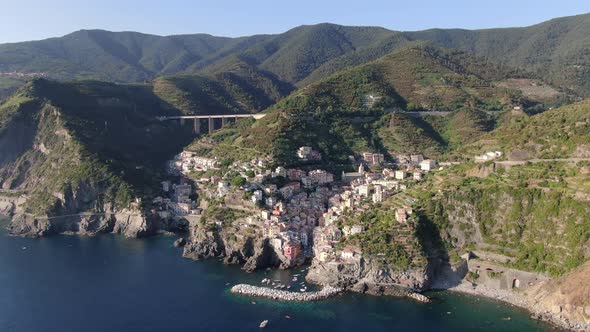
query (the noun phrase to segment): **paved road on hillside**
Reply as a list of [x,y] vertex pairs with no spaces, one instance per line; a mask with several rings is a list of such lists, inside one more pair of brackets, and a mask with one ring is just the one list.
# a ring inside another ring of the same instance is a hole
[[517,165],[521,165],[531,162],[529,163],[550,162],[569,162],[576,163],[582,161],[590,161],[590,158],[553,158],[551,159],[534,159],[519,161],[505,160],[507,161],[495,161],[496,164],[506,165],[510,166]]

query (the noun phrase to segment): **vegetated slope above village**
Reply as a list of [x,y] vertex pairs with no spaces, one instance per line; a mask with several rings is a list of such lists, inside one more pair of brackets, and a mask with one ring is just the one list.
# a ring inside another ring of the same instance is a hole
[[414,45],[398,50],[373,62],[341,71],[319,82],[300,89],[284,100],[277,104],[275,108],[326,108],[331,107],[337,109],[386,108],[400,108],[408,110],[450,111],[462,108],[498,110],[525,101],[520,91],[496,86],[493,80],[507,78],[514,74],[510,69],[498,67],[461,52],[447,51],[425,45]]
[[[43,73],[58,79],[90,78],[122,82],[137,82],[152,79],[160,75],[192,74],[202,71],[212,73],[220,66],[240,61],[272,74],[285,83],[305,86],[351,66],[370,62],[412,42],[428,40],[440,46],[462,50],[513,67],[535,72],[540,77],[556,86],[562,86],[587,96],[590,91],[588,80],[590,59],[587,51],[590,41],[587,35],[590,14],[561,18],[524,28],[477,30],[438,29],[415,32],[398,32],[376,27],[350,27],[328,24],[301,26],[278,35],[259,35],[237,38],[216,37],[203,34],[168,36],[164,37],[131,32],[112,32],[100,30],[81,30],[59,38],[0,45],[0,72]],[[3,84],[19,84],[8,76],[2,75]]]
[[[414,194],[420,198],[423,216],[436,223],[451,247],[503,255],[508,265],[521,269],[560,275],[575,268],[590,258],[590,226],[588,202],[590,198],[590,164],[588,150],[590,142],[590,100],[581,102],[531,116],[515,111],[505,113],[497,129],[482,136],[480,140],[458,151],[471,158],[477,153],[499,150],[504,152],[508,159],[525,160],[539,158],[532,163],[514,163],[509,160],[491,161],[479,164],[467,163],[437,172],[415,190]],[[552,158],[583,158],[553,161]]]
[[163,77],[153,80],[154,91],[159,97],[179,109],[185,114],[220,114],[243,113],[255,113],[267,108],[272,105],[292,91],[293,87],[278,80],[271,74],[266,73],[244,63],[238,62],[225,66],[216,73],[211,75],[182,75]]
[[590,197],[590,174],[589,163],[546,162],[510,167],[500,164],[480,164],[468,163],[438,172],[410,193],[419,199],[422,216],[433,222],[441,232],[441,236],[458,255],[473,249],[483,257],[487,254],[502,255],[502,260],[506,265],[522,270],[558,275],[571,270],[590,258],[590,254],[587,249],[590,244],[590,226],[588,201]]
[[[293,158],[294,152],[299,146],[311,145],[323,153],[325,162],[329,164],[348,163],[348,156],[367,151],[378,151],[390,156],[402,153],[424,153],[433,157],[439,157],[450,148],[476,140],[480,135],[493,129],[495,125],[495,118],[479,109],[509,109],[515,104],[536,102],[525,98],[520,91],[497,86],[491,81],[483,77],[507,77],[509,72],[499,67],[483,64],[476,65],[478,60],[462,53],[443,51],[435,48],[413,46],[395,52],[376,61],[339,72],[323,80],[296,91],[270,108],[265,118],[255,123],[246,121],[220,131],[190,147],[225,159],[233,155],[250,156],[247,152],[267,154],[272,153],[280,162],[288,164],[296,162]],[[414,116],[404,113],[408,110],[441,111],[448,116]],[[473,72],[468,68],[477,68],[477,72]]]
[[590,158],[590,99],[584,101],[568,105],[531,116],[527,115],[520,111],[514,110],[503,115],[500,121],[501,125],[495,130],[483,136],[480,141],[465,147],[465,154],[471,154],[496,150],[505,151],[509,160],[524,160],[537,158],[541,159],[556,158]]
[[190,129],[185,131],[170,123],[156,121],[156,115],[178,114],[176,110],[168,106],[153,94],[150,86],[138,85],[121,85],[99,82],[57,83],[40,78],[29,83],[0,106],[0,185],[3,189],[24,192],[29,195],[25,211],[37,215],[64,215],[88,211],[96,212],[126,208],[134,197],[150,197],[158,187],[165,161],[190,141]]

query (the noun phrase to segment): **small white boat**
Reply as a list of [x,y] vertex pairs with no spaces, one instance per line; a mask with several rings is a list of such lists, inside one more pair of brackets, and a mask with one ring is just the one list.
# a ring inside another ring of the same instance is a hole
[[268,320],[264,320],[260,323],[259,327],[261,328],[265,328],[268,324],[269,322]]

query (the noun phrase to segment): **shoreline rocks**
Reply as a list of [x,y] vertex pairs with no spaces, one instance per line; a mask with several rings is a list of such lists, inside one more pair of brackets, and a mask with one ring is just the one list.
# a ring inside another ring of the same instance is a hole
[[178,239],[174,241],[174,246],[177,247],[183,247],[186,243],[185,239],[181,237],[179,238]]
[[431,299],[426,296],[419,293],[415,293],[415,292],[413,293],[409,293],[405,296],[407,297],[421,303],[430,303],[432,302]]
[[274,289],[263,287],[254,286],[246,284],[239,284],[232,287],[230,291],[235,294],[257,297],[261,297],[274,300],[298,302],[318,301],[332,297],[342,292],[344,289],[328,286],[325,287],[321,290],[316,292],[304,292],[300,293]]

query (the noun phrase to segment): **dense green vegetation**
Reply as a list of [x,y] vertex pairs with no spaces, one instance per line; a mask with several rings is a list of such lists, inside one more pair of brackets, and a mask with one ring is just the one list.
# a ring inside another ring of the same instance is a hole
[[499,167],[485,177],[471,177],[473,167],[493,167],[469,164],[449,169],[437,175],[436,180],[415,191],[415,195],[420,198],[423,215],[439,227],[451,250],[458,248],[491,251],[511,257],[508,265],[519,269],[542,272],[558,275],[571,270],[588,259],[587,247],[590,243],[590,222],[587,217],[590,212],[587,201],[590,196],[590,173],[588,166],[564,163],[538,163],[504,169]]
[[260,71],[254,67],[239,63],[229,67],[224,67],[222,71],[209,76],[173,76],[156,79],[153,83],[155,93],[161,98],[186,114],[215,114],[248,113],[258,112],[270,106],[286,95],[292,90],[291,86],[280,81],[271,75]]
[[440,46],[468,51],[487,58],[498,63],[502,63],[515,68],[522,68],[536,73],[552,84],[572,89],[586,96],[590,93],[590,55],[587,51],[590,44],[590,38],[586,32],[590,30],[590,14],[559,18],[524,28],[475,30],[473,31],[457,29],[435,29],[417,32],[404,33],[408,38],[420,40],[429,40]]
[[[449,150],[474,141],[483,134],[493,129],[496,124],[494,117],[478,109],[504,109],[523,98],[519,92],[498,87],[463,68],[469,57],[462,53],[451,53],[430,47],[411,47],[396,52],[374,62],[345,70],[293,93],[270,108],[265,118],[254,123],[244,122],[226,128],[194,144],[190,149],[221,158],[246,158],[256,155],[273,154],[281,164],[298,165],[294,152],[299,146],[310,145],[324,154],[324,164],[347,164],[350,156],[367,151],[380,152],[392,157],[401,153],[423,153],[431,157],[440,157]],[[446,111],[448,116],[416,116],[407,114],[402,110],[409,109]],[[492,76],[498,72],[491,69],[486,75]],[[477,71],[484,72],[487,68],[480,66]]]
[[[162,75],[224,72],[227,67],[237,64],[252,66],[258,74],[264,72],[285,83],[303,86],[320,80],[348,67],[373,61],[401,47],[427,42],[440,46],[469,52],[485,58],[490,62],[517,69],[520,76],[526,70],[551,83],[587,95],[590,90],[588,65],[590,59],[586,51],[590,42],[586,33],[590,20],[588,14],[561,18],[524,28],[475,30],[438,29],[415,32],[398,32],[376,27],[348,27],[331,24],[322,24],[298,27],[278,35],[260,35],[237,38],[216,37],[200,34],[163,37],[132,32],[111,32],[99,30],[81,30],[62,37],[38,41],[0,45],[0,72],[41,72],[58,79],[100,79],[121,82],[142,82]],[[477,74],[487,79],[495,75],[496,70]],[[472,72],[479,67],[480,63],[463,66]],[[10,84],[20,84],[16,80]]]
[[416,238],[416,227],[414,221],[410,221],[409,224],[401,224],[395,220],[395,209],[381,207],[378,209],[373,209],[354,216],[349,216],[338,221],[340,227],[347,225],[361,224],[366,227],[366,231],[347,237],[338,246],[345,247],[349,246],[358,247],[362,252],[364,257],[370,258],[377,261],[386,266],[393,267],[403,270],[412,267],[424,267],[426,262],[422,245]]
[[510,159],[551,158],[586,157],[590,156],[590,99],[532,116],[510,112],[503,117],[500,126],[494,131],[481,137],[481,141],[475,143],[464,149],[470,153],[494,150],[504,151]]
[[339,72],[324,80],[301,89],[276,105],[275,108],[327,108],[356,110],[366,108],[375,108],[379,109],[400,108],[409,110],[450,111],[462,108],[492,110],[501,110],[511,105],[520,103],[523,98],[519,91],[498,87],[492,83],[492,79],[510,76],[511,73],[491,64],[482,63],[478,59],[459,52],[451,52],[427,46],[412,46],[396,51],[376,61]]
[[[158,193],[159,183],[163,178],[165,162],[191,140],[190,128],[178,128],[174,124],[157,121],[156,115],[175,114],[176,110],[164,106],[148,85],[119,85],[93,81],[69,83],[58,83],[41,79],[33,81],[0,106],[0,147],[2,151],[0,161],[0,182],[4,188],[28,191],[31,197],[28,204],[29,212],[37,214],[53,214],[100,209],[107,205],[119,208],[126,207],[134,197],[149,198]],[[85,197],[78,206],[63,206],[69,196],[80,196]]]

